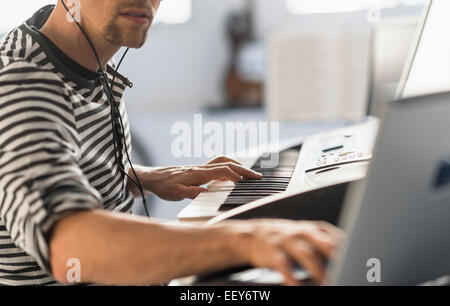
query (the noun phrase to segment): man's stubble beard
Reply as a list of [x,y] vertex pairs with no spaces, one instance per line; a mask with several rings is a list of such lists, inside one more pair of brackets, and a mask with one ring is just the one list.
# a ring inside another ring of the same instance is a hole
[[118,26],[115,18],[106,26],[104,33],[104,39],[113,45],[119,46],[123,46],[137,49],[142,47],[145,44],[150,26],[146,30],[142,32],[142,36],[131,41],[124,39],[120,26]]

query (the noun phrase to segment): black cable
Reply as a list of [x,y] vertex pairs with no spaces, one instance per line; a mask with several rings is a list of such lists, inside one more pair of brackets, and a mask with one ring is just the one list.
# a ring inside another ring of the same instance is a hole
[[[119,62],[115,70],[112,78],[111,85],[108,83],[108,79],[104,71],[99,57],[94,45],[87,34],[65,4],[63,0],[60,0],[64,8],[70,15],[77,26],[85,37],[93,52],[100,69],[104,84],[104,86],[111,109],[111,118],[113,137],[114,152],[116,163],[119,169],[138,189],[141,195],[146,215],[150,217],[146,203],[145,195],[140,181],[133,166],[128,150],[125,139],[125,131],[120,111],[116,105],[113,91],[114,83],[120,66],[129,50],[129,48],[126,49]],[[119,119],[119,126],[122,132],[122,145],[131,169],[136,179],[136,181],[124,170],[121,164],[122,163],[122,159],[118,157],[117,145],[121,149],[119,144],[121,143],[120,138],[117,134],[115,123],[115,110]]]
[[[115,108],[118,113],[118,116],[123,136],[122,140],[124,146],[127,159],[131,167],[131,169],[137,181],[136,183],[127,173],[126,175],[137,187],[142,197],[144,207],[146,215],[149,217],[149,214],[148,209],[146,203],[145,195],[141,184],[133,166],[132,163],[129,153],[126,146],[125,135],[125,131],[122,118],[120,111],[114,103],[113,102],[113,107]],[[121,58],[115,70],[115,72],[111,82],[111,88],[113,88],[114,84],[117,74],[118,70],[122,63],[125,57],[129,50],[129,48],[127,48]]]

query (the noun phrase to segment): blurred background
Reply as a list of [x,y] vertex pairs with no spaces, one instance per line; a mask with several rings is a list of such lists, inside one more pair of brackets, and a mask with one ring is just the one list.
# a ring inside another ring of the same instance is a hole
[[[202,113],[204,121],[231,122],[241,121],[248,122],[276,121],[281,123],[281,139],[301,137],[361,120],[369,113],[376,115],[379,102],[393,97],[423,9],[424,0],[164,0],[146,45],[142,49],[130,51],[120,71],[134,83],[134,88],[127,91],[125,98],[133,134],[133,159],[138,163],[166,166],[205,162],[206,158],[175,158],[171,152],[171,144],[175,136],[170,133],[174,122],[182,121],[193,124],[193,113]],[[0,33],[5,34],[46,4],[54,4],[56,0],[9,0],[0,20]],[[161,218],[175,218],[177,212],[189,202],[169,203],[152,197],[150,204],[151,215]],[[137,204],[136,212],[141,213],[141,209]]]

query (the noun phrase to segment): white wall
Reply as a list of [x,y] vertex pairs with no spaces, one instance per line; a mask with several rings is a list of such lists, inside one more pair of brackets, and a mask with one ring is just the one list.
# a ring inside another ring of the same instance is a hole
[[[318,27],[322,27],[326,28],[338,26],[369,26],[367,19],[367,11],[349,12],[334,14],[294,15],[288,12],[285,7],[285,0],[279,0],[272,1],[262,0],[256,0],[257,4],[257,31],[259,36],[264,36],[272,31],[276,31],[282,29],[303,27],[301,28]],[[401,7],[382,11],[381,18],[399,15],[416,15],[421,12],[421,7]]]
[[[222,104],[223,96],[222,83],[229,58],[228,43],[224,27],[226,17],[230,11],[241,8],[244,4],[244,0],[193,0],[193,17],[188,23],[179,25],[157,25],[151,31],[147,44],[141,50],[132,50],[121,68],[121,72],[132,80],[136,86],[128,91],[126,96],[129,112],[144,111],[156,111],[191,110],[209,106]],[[367,26],[366,12],[356,12],[341,14],[297,16],[290,14],[285,8],[285,0],[257,0],[256,29],[258,36],[263,37],[268,33],[284,28],[306,27],[355,26]],[[416,14],[421,11],[416,8],[402,8],[384,12],[383,16],[399,14]]]
[[121,68],[121,72],[132,80],[135,86],[132,90],[128,90],[126,97],[129,111],[143,111],[191,109],[213,104],[220,104],[222,97],[222,90],[221,86],[224,70],[227,66],[228,60],[228,51],[226,35],[224,28],[225,17],[230,11],[240,8],[242,0],[193,0],[193,13],[192,18],[188,23],[179,25],[156,25],[150,32],[148,42],[141,50],[132,50]]

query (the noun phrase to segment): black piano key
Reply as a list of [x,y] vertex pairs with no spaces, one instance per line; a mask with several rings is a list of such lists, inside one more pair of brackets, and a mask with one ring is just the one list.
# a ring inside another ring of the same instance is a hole
[[263,174],[261,180],[258,181],[262,181],[270,179],[290,179],[292,177],[292,173],[290,174]]
[[262,189],[263,188],[257,189],[235,189],[229,194],[231,195],[245,193],[250,193],[248,194],[255,193],[268,193],[280,191],[280,190],[284,192],[285,188],[275,188],[271,187],[273,188],[268,189],[270,188]]
[[277,192],[275,193],[267,194],[263,194],[245,195],[237,196],[237,195],[229,197],[225,202],[225,203],[228,201],[237,201],[250,202],[255,200],[256,199],[264,198],[265,197],[280,193],[281,192]]
[[273,188],[269,189],[235,189],[229,194],[231,195],[241,193],[265,193],[265,192],[269,193],[279,191],[279,190],[284,191],[285,188]]
[[287,187],[289,184],[289,182],[267,182],[263,184],[247,184],[237,185],[233,188],[236,189],[243,188],[250,187],[248,188],[255,187],[253,188],[262,187]]
[[242,188],[236,188],[231,191],[236,191],[249,192],[253,191],[258,192],[267,190],[268,191],[277,191],[279,190],[283,191],[288,187],[286,186],[262,186],[264,187],[258,186],[254,186],[256,187]]
[[[236,195],[232,195],[226,199],[241,200],[250,200],[255,198],[259,198],[272,195],[277,193],[263,193],[265,194],[250,194]],[[278,193],[280,192],[276,192]]]
[[231,205],[240,206],[245,205],[253,201],[260,200],[258,199],[254,200],[253,200],[249,202],[239,201],[233,201],[225,202],[221,205]]
[[290,183],[288,182],[273,182],[265,181],[267,182],[256,183],[252,183],[236,184],[237,185],[233,188],[235,189],[237,189],[244,188],[242,189],[259,188],[257,187],[261,188],[268,187],[266,188],[275,187],[279,187],[286,186]]
[[236,190],[271,190],[286,189],[288,186],[288,184],[282,183],[284,184],[277,183],[279,184],[274,184],[256,185],[252,185],[238,186],[233,189],[233,191]]
[[241,205],[227,204],[223,204],[219,209],[219,211],[227,211],[235,208],[240,206]]
[[251,168],[255,170],[255,171],[259,171],[264,172],[264,171],[269,172],[277,171],[281,172],[286,171],[292,171],[296,168],[294,167],[289,167],[283,166],[285,167],[269,168]]
[[279,187],[281,186],[273,187],[261,187],[257,186],[259,187],[245,188],[234,189],[232,192],[248,192],[255,191],[253,192],[268,191],[283,191],[287,188],[285,187]]
[[[220,207],[225,206],[229,206],[233,205],[234,207],[238,207],[249,203],[253,201],[253,200],[251,201],[228,201],[223,203]],[[219,209],[220,211],[220,208]]]
[[274,186],[286,184],[286,185],[290,183],[289,182],[288,180],[263,180],[265,181],[255,182],[240,182],[234,187],[236,188],[250,186]]
[[249,201],[253,199],[269,196],[273,194],[280,193],[278,192],[274,193],[267,194],[269,193],[261,194],[256,194],[238,195],[232,195],[227,198],[227,200],[249,200]]
[[244,180],[237,183],[239,183],[243,184],[250,183],[254,183],[259,182],[256,184],[260,183],[269,182],[290,182],[290,178],[266,178],[264,177],[259,180]]
[[270,192],[252,193],[239,193],[230,195],[229,199],[230,198],[237,198],[235,199],[242,198],[248,198],[264,196],[268,196],[281,192],[277,191],[279,192],[274,192],[268,193]]
[[292,176],[293,172],[294,171],[256,171],[260,173],[261,173],[263,177],[266,176],[277,176],[288,177]]
[[261,163],[263,159],[261,158],[255,163],[251,169],[260,173],[263,175],[261,179],[257,180],[248,179],[238,182],[220,208],[219,211],[224,211],[232,209],[256,200],[264,198],[268,196],[280,193],[286,190],[294,172],[297,163],[299,151],[292,152],[292,150],[288,151],[280,152],[278,164],[274,167],[262,167]]

